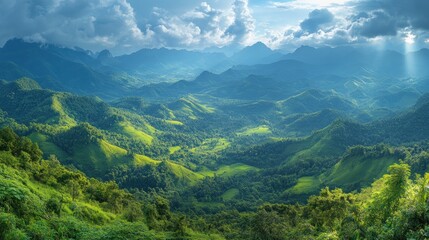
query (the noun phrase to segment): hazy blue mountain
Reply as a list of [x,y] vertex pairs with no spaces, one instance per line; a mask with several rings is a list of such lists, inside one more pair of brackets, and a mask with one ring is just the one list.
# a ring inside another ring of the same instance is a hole
[[246,47],[233,55],[230,59],[234,64],[249,65],[268,63],[279,61],[283,56],[282,54],[272,50],[265,45],[261,42],[258,42],[253,45]]
[[[109,99],[134,95],[152,99],[176,99],[189,94],[205,94],[219,98],[256,101],[257,100],[280,101],[311,89],[326,91],[333,90],[353,101],[362,108],[368,108],[370,116],[382,108],[392,111],[407,108],[425,91],[429,90],[429,86],[424,68],[429,64],[429,50],[425,49],[405,55],[392,51],[380,51],[350,47],[322,48],[301,47],[291,54],[282,55],[259,43],[245,48],[229,58],[219,53],[206,53],[162,48],[158,49],[143,49],[132,54],[114,57],[107,49],[96,54],[77,48],[71,49],[48,44],[30,43],[17,39],[8,41],[0,51],[0,78],[11,80],[22,77],[29,77],[34,79],[44,88],[62,91],[67,91],[83,95],[95,95]],[[230,68],[220,73],[215,73],[204,70],[211,69],[221,69]],[[408,77],[410,71],[417,71],[418,75]],[[144,85],[161,80],[169,82],[164,83]],[[188,80],[173,81],[183,77]]]
[[128,55],[119,56],[114,58],[112,65],[125,70],[131,74],[138,76],[146,82],[155,82],[166,81],[170,82],[185,79],[194,79],[200,72],[207,70],[214,69],[223,62],[227,60],[227,58],[224,54],[218,53],[205,53],[193,51],[160,48],[158,49],[143,49]]
[[109,50],[105,49],[106,50],[103,50],[97,54],[97,60],[104,64],[110,64],[113,60],[113,56]]
[[0,75],[0,79],[17,79],[23,77],[32,77],[32,74],[26,70],[22,68],[15,63],[10,61],[1,61],[0,64],[0,70],[1,68]]
[[413,107],[406,111],[397,115],[397,116],[383,121],[377,122],[372,124],[374,131],[378,130],[378,136],[382,138],[385,141],[397,144],[405,142],[413,142],[424,141],[429,139],[429,127],[427,123],[427,120],[429,116],[429,99],[427,94],[418,100],[416,104]]
[[353,111],[357,106],[345,98],[339,96],[336,92],[324,92],[317,90],[312,89],[303,92],[297,95],[280,102],[283,110],[286,113],[305,113],[316,112],[320,111],[324,109],[336,109],[340,111]]
[[272,50],[262,43],[258,42],[237,52],[232,56],[228,58],[225,54],[218,52],[202,52],[162,48],[156,49],[142,49],[136,52],[126,55],[118,56],[110,59],[104,63],[125,71],[130,74],[138,76],[146,83],[150,83],[164,81],[171,82],[184,79],[188,80],[193,79],[202,72],[208,70],[208,71],[221,72],[226,70],[234,65],[251,65],[265,63],[271,63],[281,59],[283,55]]
[[[427,51],[423,50],[405,55],[392,51],[382,51],[349,47],[321,48],[302,47],[282,58],[286,59],[267,64],[247,65],[237,65],[219,74],[204,72],[192,81],[181,81],[169,84],[156,84],[145,86],[137,91],[136,94],[145,97],[159,99],[167,97],[175,98],[189,94],[208,94],[215,97],[242,100],[282,100],[300,93],[306,90],[315,89],[326,91],[333,90],[350,99],[362,108],[366,108],[369,115],[380,117],[388,115],[392,112],[407,108],[413,104],[422,92],[429,90],[429,85],[423,71],[418,70],[421,74],[414,78],[408,78],[410,67],[406,64],[412,56],[415,61],[415,67],[420,69],[426,62]],[[268,55],[271,51],[259,43],[244,50],[241,53],[249,52],[253,49],[260,49]],[[385,109],[382,113],[378,109]]]
[[410,89],[402,89],[396,92],[384,91],[380,91],[380,92],[379,96],[375,97],[374,100],[373,104],[380,108],[388,108],[392,109],[403,110],[404,108],[413,106],[416,102],[422,96],[421,92],[413,88],[408,88]]
[[395,51],[389,50],[381,50],[369,48],[340,47],[332,48],[328,47],[316,48],[306,46],[302,46],[294,51],[295,52],[286,55],[283,59],[291,59],[301,61],[306,63],[318,65],[326,67],[330,71],[340,75],[366,74],[370,74],[378,76],[399,77],[407,77],[409,73],[407,62],[410,56],[416,56],[414,64],[421,64],[428,63],[424,50],[414,53],[410,53],[405,55]]
[[240,99],[263,99],[278,100],[283,99],[305,88],[310,86],[305,78],[309,73],[304,64],[294,61],[283,61],[265,65],[245,66],[236,66],[220,74],[216,74],[208,72],[204,72],[192,81],[181,81],[169,84],[156,84],[145,86],[137,91],[141,96],[153,98],[176,97],[192,93],[203,93],[212,95],[218,97]]
[[[423,48],[418,51],[409,53],[406,56],[406,62],[408,67],[410,71],[410,75],[416,77],[423,77],[425,78],[429,77],[429,68],[427,67],[429,64],[429,49],[425,48]],[[425,87],[424,85],[426,91],[428,88],[426,84]]]
[[[108,97],[119,96],[125,92],[125,85],[122,83],[113,79],[109,74],[96,70],[100,65],[94,58],[84,51],[58,47],[51,45],[36,43],[28,43],[18,39],[14,39],[7,42],[0,50],[0,59],[3,75],[6,80],[12,80],[17,76],[21,77],[26,76],[34,78],[42,87],[55,90],[66,91],[87,95],[97,95],[103,97]],[[10,69],[9,66],[15,66]]]

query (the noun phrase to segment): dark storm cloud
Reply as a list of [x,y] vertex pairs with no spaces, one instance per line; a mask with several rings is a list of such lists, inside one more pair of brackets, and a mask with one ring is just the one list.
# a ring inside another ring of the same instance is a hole
[[[405,43],[412,44],[416,47],[426,47],[429,43],[428,33],[429,27],[429,0],[355,0],[350,2],[337,9],[333,8],[312,11],[306,19],[302,21],[299,28],[293,28],[283,35],[283,40],[280,38],[278,46],[298,46],[302,45],[321,46],[357,45],[374,44],[373,38],[378,38],[382,39],[385,37],[395,46],[401,47]],[[332,13],[330,12],[335,12],[335,19]]]
[[359,16],[353,24],[353,32],[361,35],[367,37],[387,36],[396,35],[398,31],[406,28],[410,30],[421,31],[429,30],[429,19],[428,15],[429,11],[429,1],[425,0],[366,0],[357,3],[355,9]]
[[316,9],[309,13],[308,18],[301,22],[300,25],[301,29],[305,32],[312,33],[316,32],[324,25],[332,22],[334,18],[333,14],[327,9]]
[[373,38],[379,36],[395,36],[397,33],[397,22],[389,15],[383,11],[377,10],[369,14],[365,13],[360,13],[359,16],[351,17],[354,21],[352,24],[352,33],[356,35],[365,36],[363,37]]

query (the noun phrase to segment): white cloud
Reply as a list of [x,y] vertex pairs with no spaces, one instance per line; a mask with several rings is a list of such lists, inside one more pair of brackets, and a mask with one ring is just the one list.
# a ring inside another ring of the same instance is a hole
[[[373,43],[377,38],[394,39],[404,45],[404,37],[409,42],[414,41],[416,46],[428,46],[428,37],[429,21],[426,15],[429,5],[428,1],[412,0],[395,5],[396,0],[377,0],[377,5],[371,0],[270,0],[263,1],[235,0],[207,0],[203,1],[191,0],[175,1],[167,0],[16,0],[0,0],[0,44],[13,37],[21,37],[28,40],[55,43],[71,47],[76,46],[97,51],[108,48],[115,54],[128,53],[144,47],[168,47],[194,49],[202,49],[207,47],[232,45],[236,46],[252,44],[257,41],[263,41],[270,47],[292,49],[301,45],[324,46],[335,46],[348,44]],[[401,35],[407,29],[413,33],[413,38]]]
[[322,8],[334,8],[339,6],[343,6],[351,2],[353,0],[294,0],[290,1],[284,2],[275,1],[271,1],[270,4],[274,7],[278,8],[293,9],[303,9],[312,10]]
[[233,9],[235,20],[233,24],[227,29],[227,34],[232,35],[237,42],[242,43],[246,43],[249,37],[251,37],[252,33],[255,29],[254,20],[251,14],[248,4],[248,0],[235,0],[233,7]]
[[406,44],[414,44],[416,40],[416,38],[417,36],[410,31],[408,32],[406,32],[405,37],[404,35],[403,39]]
[[0,34],[0,38],[3,42],[14,37],[19,37],[36,40],[45,40],[49,42],[69,46],[78,46],[94,50],[101,50],[104,48],[113,48],[114,51],[123,51],[126,43],[143,43],[149,40],[152,33],[149,31],[144,32],[137,25],[134,14],[134,10],[126,0],[96,0],[92,1],[80,0],[38,0],[34,1],[20,0],[14,1],[0,1],[0,27],[2,30]]
[[174,47],[182,47],[194,49],[199,49],[214,46],[223,46],[235,43],[242,44],[248,39],[254,29],[253,20],[248,4],[248,0],[235,0],[231,10],[218,10],[205,1],[198,6],[180,15],[174,15],[166,9],[154,8],[154,14],[156,18],[152,24],[152,28],[155,33],[155,41],[163,46]]
[[[97,51],[107,48],[118,54],[137,50],[143,47],[160,47],[160,46],[197,49],[213,46],[223,46],[234,43],[244,43],[254,29],[253,19],[248,4],[248,0],[235,0],[225,9],[217,9],[208,2],[201,2],[193,7],[179,14],[170,12],[171,8],[165,9],[153,5],[151,14],[145,17],[151,20],[143,24],[137,22],[135,10],[127,0],[96,0],[92,1],[82,0],[22,0],[12,1],[0,0],[0,41],[4,42],[9,39],[15,37],[30,39],[34,41],[45,41],[71,47],[77,46]],[[168,2],[160,1],[165,6]],[[189,6],[189,2],[183,5]]]

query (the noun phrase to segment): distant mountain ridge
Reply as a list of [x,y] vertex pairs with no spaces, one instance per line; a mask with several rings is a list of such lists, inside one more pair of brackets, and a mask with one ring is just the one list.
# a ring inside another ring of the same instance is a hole
[[[17,76],[34,78],[42,87],[62,91],[68,91],[84,95],[97,95],[103,97],[119,96],[124,93],[126,89],[124,84],[112,78],[108,73],[97,70],[100,64],[86,52],[78,51],[70,49],[57,47],[52,45],[42,45],[38,43],[28,43],[18,39],[14,39],[7,42],[4,47],[0,49],[0,62],[8,62],[16,64],[18,70],[18,74],[11,74]],[[9,72],[9,69],[3,68],[2,72]],[[26,76],[29,72],[30,76]]]
[[[378,51],[351,47],[323,48],[301,47],[291,54],[283,55],[270,49],[261,42],[245,48],[229,58],[220,53],[209,53],[161,48],[157,49],[143,49],[132,54],[114,57],[107,49],[97,54],[77,48],[71,49],[48,44],[28,43],[19,39],[9,40],[0,51],[0,78],[12,80],[22,77],[29,77],[36,80],[43,88],[74,93],[81,95],[92,95],[111,100],[129,96],[139,96],[152,100],[168,99],[173,100],[191,94],[205,94],[220,98],[243,100],[283,100],[307,90],[314,89],[325,91],[333,90],[363,106],[370,106],[369,112],[378,112],[383,116],[393,111],[407,108],[424,92],[429,90],[429,85],[426,80],[429,75],[429,50],[425,49],[405,55],[391,51]],[[410,59],[414,59],[412,65],[408,64]],[[169,81],[161,83],[157,81]]]
[[283,55],[281,53],[274,51],[261,42],[258,42],[250,46],[244,48],[235,54],[230,58],[233,63],[237,64],[248,65],[252,65],[264,63],[270,63],[278,61],[282,59]]
[[84,95],[95,95],[105,98],[115,98],[121,96],[130,95],[134,88],[150,83],[163,81],[172,82],[184,79],[192,79],[205,70],[220,72],[224,71],[236,64],[239,65],[272,62],[282,57],[261,43],[246,48],[230,58],[221,53],[210,53],[162,48],[156,49],[142,49],[131,54],[114,57],[108,50],[104,50],[99,53],[95,53],[78,48],[67,48],[50,44],[31,42],[27,42],[21,39],[10,39],[0,50],[0,78],[11,80],[22,77],[30,77],[39,82],[42,87],[55,90],[66,91]]

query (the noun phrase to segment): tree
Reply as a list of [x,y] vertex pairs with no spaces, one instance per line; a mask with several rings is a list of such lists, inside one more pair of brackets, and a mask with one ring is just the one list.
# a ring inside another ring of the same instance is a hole
[[67,186],[68,189],[73,201],[82,194],[81,188],[79,183],[80,182],[74,179],[72,179],[68,181]]
[[46,211],[49,213],[54,213],[58,216],[60,217],[61,216],[61,212],[63,201],[63,197],[61,197],[61,199],[57,197],[52,197],[45,203]]
[[367,227],[368,234],[371,236],[375,236],[379,235],[383,224],[385,224],[390,217],[392,219],[399,208],[402,198],[406,192],[409,185],[410,167],[406,164],[393,164],[388,169],[389,174],[385,175],[373,184],[373,193],[365,210],[366,212],[365,223]]
[[286,226],[281,218],[276,211],[267,211],[263,208],[260,208],[252,221],[252,226],[253,238],[259,240],[278,240],[285,239],[286,231]]
[[409,184],[410,169],[409,165],[405,164],[394,164],[388,168],[390,174],[386,176],[386,187],[382,191],[379,199],[381,205],[384,209],[383,219],[387,219],[387,217],[397,210],[400,202],[400,198],[404,195]]
[[337,225],[348,215],[355,200],[355,196],[352,194],[343,193],[342,189],[335,189],[331,191],[328,186],[320,191],[320,195],[310,197],[306,209],[309,213],[311,217],[311,221],[313,225],[319,228],[324,229],[333,229]]

